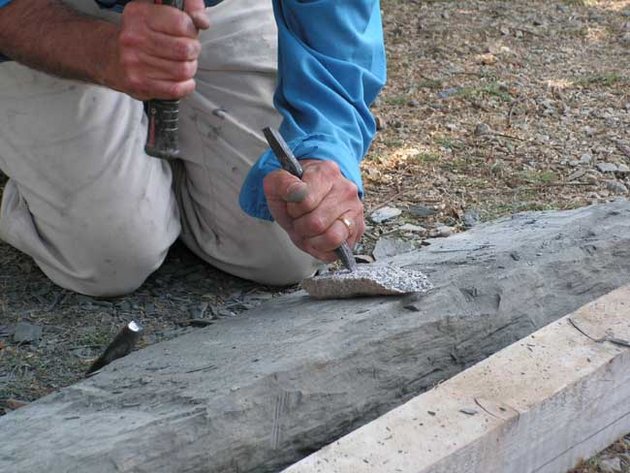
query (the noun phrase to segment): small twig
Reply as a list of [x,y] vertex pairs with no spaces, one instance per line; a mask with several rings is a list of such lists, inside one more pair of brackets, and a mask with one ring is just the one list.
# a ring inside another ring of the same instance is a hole
[[560,183],[551,183],[550,185],[554,187],[559,187],[567,185],[570,186],[589,186],[594,185],[593,183],[585,182],[571,182],[573,181],[566,182],[564,181]]
[[501,137],[514,140],[517,141],[525,142],[528,141],[524,139],[519,137],[508,135],[496,132],[491,132],[487,135]]
[[476,192],[480,194],[495,193],[507,194],[508,193],[517,193],[523,191],[536,190],[540,190],[549,187],[577,186],[591,186],[594,184],[583,182],[561,182],[557,183],[549,183],[537,185],[529,186],[521,186],[511,189],[496,189],[492,188],[488,189],[481,189]]
[[559,182],[542,184],[518,188],[518,190],[538,190],[543,189],[549,187],[579,186],[590,186],[594,184],[586,182],[574,182],[570,181],[568,182],[562,181],[564,182]]
[[217,368],[216,365],[209,365],[204,367],[203,367],[187,371],[184,373],[193,373],[203,371],[216,369]]
[[56,308],[56,307],[61,305],[65,300],[68,297],[69,293],[64,291],[57,294],[52,302],[46,310],[48,312],[49,312]]
[[507,128],[511,128],[512,124],[512,118],[515,107],[519,104],[524,102],[527,98],[525,97],[520,97],[511,102],[510,108],[508,113],[506,126]]
[[367,213],[370,214],[386,206],[394,201],[399,198],[412,192],[416,190],[417,189],[405,189],[407,190],[402,190],[398,192],[395,194],[371,209],[367,210]]
[[477,406],[481,408],[484,412],[492,417],[496,418],[500,418],[495,414],[490,411],[484,407],[478,398],[474,398],[474,401]]
[[597,339],[593,337],[580,328],[575,322],[575,321],[570,318],[568,318],[569,323],[577,330],[582,334],[591,340],[596,343],[600,343],[609,342],[613,344],[630,348],[630,341],[628,341],[614,337],[605,336]]
[[532,36],[539,38],[544,38],[544,36],[540,34],[534,32],[528,29],[521,28],[519,29],[522,33],[526,33]]
[[427,250],[431,253],[447,253],[464,252],[477,251],[487,249],[492,247],[495,245],[483,244],[473,248],[456,249],[446,250]]
[[462,71],[455,71],[451,72],[447,75],[468,75],[482,78],[487,76],[487,74],[485,73],[472,72]]
[[87,349],[101,349],[103,345],[97,344],[89,344],[87,345],[74,345],[67,348],[70,352],[72,350]]
[[438,79],[434,79],[433,77],[430,77],[424,74],[420,73],[419,72],[418,76],[427,81],[443,82]]
[[620,141],[616,140],[615,143],[618,149],[628,158],[630,158],[630,146],[626,145]]

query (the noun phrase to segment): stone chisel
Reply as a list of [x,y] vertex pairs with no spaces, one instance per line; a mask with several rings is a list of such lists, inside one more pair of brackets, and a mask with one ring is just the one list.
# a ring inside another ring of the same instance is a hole
[[117,334],[106,348],[104,352],[94,361],[86,373],[87,377],[97,373],[96,372],[113,361],[129,354],[133,349],[143,333],[143,327],[135,321],[131,321],[124,326]]
[[[303,168],[293,154],[291,150],[279,132],[269,127],[263,128],[263,133],[270,147],[279,161],[284,170],[301,179],[303,175]],[[336,254],[342,262],[346,269],[352,272],[357,270],[357,264],[352,251],[346,241],[340,247],[336,249]]]

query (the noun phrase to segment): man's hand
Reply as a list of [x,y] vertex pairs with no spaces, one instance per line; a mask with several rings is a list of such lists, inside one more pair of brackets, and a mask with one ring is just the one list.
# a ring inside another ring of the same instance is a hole
[[63,2],[47,0],[21,0],[12,2],[0,10],[0,52],[21,63],[56,76],[103,85],[128,94],[138,99],[177,99],[191,92],[195,86],[193,78],[196,71],[200,45],[197,38],[199,30],[208,28],[209,24],[203,0],[186,0],[186,13],[170,6],[154,4],[152,0],[137,0],[125,5],[121,26],[79,12]]
[[207,29],[209,25],[203,0],[187,0],[185,13],[171,6],[154,4],[153,0],[137,0],[128,4],[123,11],[120,28],[113,54],[110,59],[104,78],[105,85],[130,95],[140,100],[155,99],[178,99],[192,92],[195,87],[194,76],[197,70],[197,61],[201,48],[198,36],[199,29]]
[[[301,180],[285,171],[279,171],[269,174],[264,181],[264,190],[272,216],[287,233],[297,247],[324,262],[331,262],[337,259],[334,250],[347,240],[351,248],[359,241],[365,229],[362,203],[358,195],[357,186],[342,175],[337,164],[331,161],[313,160],[300,160],[305,172]],[[350,223],[349,228],[343,221]]]

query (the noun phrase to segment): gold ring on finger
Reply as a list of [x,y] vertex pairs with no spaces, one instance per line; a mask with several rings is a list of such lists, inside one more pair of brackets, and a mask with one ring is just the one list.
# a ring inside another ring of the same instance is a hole
[[337,219],[342,222],[345,226],[347,229],[349,234],[351,234],[354,226],[354,223],[349,218],[345,217],[341,217]]

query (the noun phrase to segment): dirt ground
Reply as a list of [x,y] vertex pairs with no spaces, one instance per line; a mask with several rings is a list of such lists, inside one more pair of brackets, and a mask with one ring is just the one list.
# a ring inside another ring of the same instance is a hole
[[[371,221],[358,253],[370,258],[378,241],[401,239],[417,247],[428,236],[447,236],[483,221],[522,210],[564,209],[628,196],[630,180],[630,0],[572,1],[446,1],[382,0],[389,66],[389,82],[373,109],[381,129],[363,165],[367,214],[388,209],[393,217],[379,224]],[[141,347],[213,323],[217,318],[234,316],[290,289],[261,287],[227,275],[205,265],[179,244],[173,248],[166,263],[133,295],[111,300],[98,300],[64,291],[50,283],[28,258],[0,242],[0,415],[81,379],[86,369],[123,324],[133,319],[145,326]],[[598,456],[586,462],[574,472],[585,473],[617,471],[630,472],[630,437],[626,437]],[[17,322],[25,322],[35,339],[32,343],[15,343],[14,334]]]

